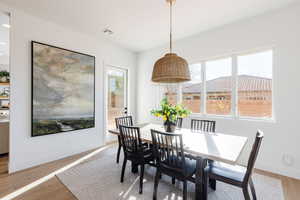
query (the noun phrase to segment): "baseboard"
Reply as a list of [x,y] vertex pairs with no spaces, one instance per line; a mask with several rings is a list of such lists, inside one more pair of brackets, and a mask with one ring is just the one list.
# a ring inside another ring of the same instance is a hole
[[112,141],[106,142],[105,145],[110,145],[119,143],[118,142],[118,140],[114,140]]
[[275,174],[288,177],[291,178],[300,180],[300,170],[298,169],[292,168],[290,167],[282,168],[274,166],[263,165],[259,164],[256,168],[260,170],[261,170]]
[[[75,154],[77,155],[84,154],[79,158],[57,169],[53,169],[55,170],[49,173],[45,173],[47,174],[38,178],[32,182],[22,187],[15,190],[14,192],[10,193],[0,199],[7,200],[14,199],[18,196],[28,191],[49,180],[58,174],[62,173],[67,170],[81,163],[99,153],[103,151],[108,148],[109,148],[110,145],[107,145],[100,147],[93,150],[87,151],[83,153]],[[48,163],[40,165],[39,166],[45,165]],[[19,172],[15,172],[11,174],[18,173]],[[61,160],[62,159],[58,159],[57,161]],[[27,169],[26,170],[31,170],[29,169],[31,168]],[[24,170],[20,170],[23,171],[25,171]],[[71,157],[73,156],[68,156]]]
[[10,175],[13,174],[28,170],[29,170],[33,168],[39,167],[43,165],[51,163],[68,158],[73,156],[77,156],[81,154],[83,154],[94,151],[95,150],[101,148],[102,148],[106,145],[99,145],[101,146],[96,146],[90,149],[80,152],[75,153],[70,155],[63,156],[56,159],[51,159],[48,161],[44,162],[34,163],[28,166],[29,167],[21,168],[16,168],[14,165],[13,167],[9,161],[8,165],[8,170]]

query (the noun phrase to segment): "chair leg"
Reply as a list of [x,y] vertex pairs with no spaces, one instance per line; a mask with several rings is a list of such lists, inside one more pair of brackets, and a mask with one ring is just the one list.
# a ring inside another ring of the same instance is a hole
[[142,194],[143,192],[143,185],[144,171],[144,164],[141,164],[140,169],[141,167],[140,172],[140,186],[139,193]]
[[[203,199],[207,200],[208,198],[208,190],[209,180],[210,180],[208,176],[208,173],[204,172],[206,173],[203,173],[203,194],[202,199]],[[215,179],[214,181],[216,181]]]
[[124,175],[126,167],[127,159],[125,156],[124,159],[122,169],[121,178],[120,182],[123,183],[124,179]]
[[252,200],[250,198],[249,189],[248,191],[248,186],[244,186],[243,188],[243,192],[245,200]]
[[214,179],[209,179],[209,185],[211,189],[216,190],[216,180]]
[[187,181],[185,181],[187,180],[183,181],[183,200],[187,200]]
[[249,183],[252,195],[253,199],[253,200],[257,200],[256,193],[252,178],[250,178],[250,182]]
[[174,186],[175,182],[175,177],[172,177],[172,183]]
[[117,158],[116,163],[119,163],[119,161],[121,149],[122,148],[120,136],[118,136],[118,147]]
[[153,200],[157,200],[157,190],[161,174],[158,169],[157,169],[154,182],[153,198]]

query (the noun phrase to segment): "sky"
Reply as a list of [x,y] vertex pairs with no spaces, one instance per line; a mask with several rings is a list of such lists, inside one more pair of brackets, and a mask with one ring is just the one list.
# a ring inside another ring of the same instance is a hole
[[240,56],[238,58],[238,66],[239,66],[238,70],[238,74],[241,75],[245,75],[243,74],[249,75],[263,77],[268,78],[272,78],[273,55],[273,51],[266,51],[259,53],[250,55]]
[[231,76],[232,74],[232,59],[230,58],[224,58],[226,59],[222,59],[213,61],[206,62],[206,80],[211,80],[220,77],[227,76]]
[[[238,56],[238,75],[247,75],[263,77],[268,78],[272,78],[273,53],[271,49],[270,51],[266,51],[253,54],[249,54],[240,56]],[[226,76],[230,76],[232,73],[232,58],[224,58],[220,59],[206,62],[206,80],[211,80],[219,77]],[[197,83],[201,82],[201,64],[191,64],[190,69],[192,79],[191,83]]]
[[33,83],[33,119],[74,118],[89,117],[94,115],[94,58],[90,56],[74,53],[67,51],[49,47],[35,43],[34,50]]

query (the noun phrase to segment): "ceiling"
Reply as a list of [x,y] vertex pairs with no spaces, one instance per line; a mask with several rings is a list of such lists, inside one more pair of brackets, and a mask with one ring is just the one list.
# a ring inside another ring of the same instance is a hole
[[[161,45],[168,42],[169,20],[169,9],[165,0],[25,0],[0,0],[3,2],[35,15],[73,29],[100,37],[104,37],[103,29],[108,28],[114,32],[114,35],[104,36],[126,48],[135,51],[141,51]],[[249,17],[282,7],[290,3],[299,0],[177,0],[174,9],[174,38],[178,39],[190,36],[198,33],[207,30]]]

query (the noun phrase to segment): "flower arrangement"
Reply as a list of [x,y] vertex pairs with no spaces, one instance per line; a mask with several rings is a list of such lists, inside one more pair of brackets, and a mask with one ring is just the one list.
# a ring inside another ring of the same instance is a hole
[[191,112],[187,109],[185,109],[183,105],[179,104],[175,105],[170,104],[167,99],[168,98],[163,98],[160,105],[161,107],[161,109],[153,110],[151,110],[151,114],[157,117],[161,117],[163,119],[166,131],[168,132],[172,132],[174,131],[176,126],[176,122],[179,116],[180,117],[184,118],[187,117]]

